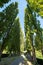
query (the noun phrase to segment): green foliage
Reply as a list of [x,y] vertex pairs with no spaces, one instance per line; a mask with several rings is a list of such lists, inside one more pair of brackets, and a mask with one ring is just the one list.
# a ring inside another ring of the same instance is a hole
[[1,26],[0,27],[1,31],[0,29],[1,37],[3,39],[2,50],[4,46],[8,39],[8,37],[10,33],[10,31],[13,25],[13,23],[15,20],[17,16],[18,12],[18,3],[16,1],[14,5],[14,3],[11,3],[4,11],[3,9],[3,13],[2,11],[0,16]]
[[[28,4],[27,3],[27,7],[25,11],[25,23],[24,21],[25,25],[25,29],[26,39],[26,46],[29,48],[31,48],[32,40],[33,42],[31,35],[35,33],[33,32],[37,32],[35,30],[37,29],[37,25],[36,27],[37,22],[35,21],[37,21],[35,16],[36,16],[34,12],[32,12],[32,11]],[[34,13],[34,14],[33,15],[33,13]]]
[[5,4],[9,2],[11,0],[0,0],[0,7],[1,7]]
[[11,46],[11,48],[9,47],[11,51],[14,51],[17,52],[15,53],[20,52],[20,26],[19,19],[16,19],[13,24],[13,26],[10,32],[10,33],[8,41],[9,39],[9,44],[8,42],[9,46]]
[[0,30],[2,34],[5,32],[7,32],[8,28],[11,27],[12,23],[13,25],[13,22],[15,19],[18,13],[18,3],[13,4],[15,3],[10,4],[5,10],[2,11],[4,12],[0,12],[0,20],[1,24],[0,22],[1,26],[0,24]]
[[15,19],[15,21],[13,23],[13,25],[10,31],[10,33],[7,40],[5,45],[4,48],[6,50],[9,52],[12,52],[13,50],[13,52],[18,54],[24,50],[24,36],[20,26],[19,18]]
[[[5,49],[11,52],[11,53],[12,51],[16,53],[20,53],[20,51],[23,51],[24,50],[24,46],[23,46],[24,45],[24,37],[23,36],[22,30],[21,31],[20,22],[19,22],[19,18],[17,18],[17,14],[18,14],[18,3],[16,1],[15,4],[13,3],[10,4],[8,7],[6,7],[6,9],[4,9],[2,12],[0,12],[0,22],[1,22],[1,25],[0,25],[0,40],[2,38],[3,43],[2,43],[1,49],[2,51],[5,50]],[[22,40],[23,39],[23,40]],[[22,46],[23,46],[23,47]],[[22,49],[23,48],[23,49]]]
[[[26,35],[26,42],[27,44],[26,45],[27,45],[27,48],[29,43],[30,43],[29,48],[31,46],[33,39],[32,39],[33,37],[32,37],[32,34],[36,33],[37,34],[36,37],[37,37],[36,46],[39,45],[39,47],[41,49],[41,44],[42,42],[41,42],[42,40],[41,39],[42,39],[42,30],[40,26],[40,21],[39,20],[37,20],[37,14],[36,14],[35,8],[36,8],[36,4],[38,3],[35,0],[27,0],[27,8],[25,9],[25,21],[24,24],[25,24],[25,35]],[[35,2],[36,4],[34,4],[35,5],[35,8],[34,8],[33,4]],[[31,41],[31,42],[28,41]],[[37,36],[37,35],[39,35]],[[38,8],[38,7],[37,8]],[[38,39],[39,38],[39,39]],[[40,42],[40,43],[39,43]]]
[[38,50],[38,52],[36,49],[36,57],[40,59],[43,59],[43,57],[41,51],[42,50]]
[[[36,47],[37,50],[41,49],[39,50],[43,49],[42,42],[42,28],[40,26],[40,22],[41,21],[37,20],[37,13],[39,16],[39,12],[43,12],[39,10],[40,11],[36,11],[38,8],[38,6],[35,6],[38,4],[37,0],[36,1],[34,0],[27,0],[27,6],[25,10],[25,22],[24,20],[25,27],[25,31],[26,43],[26,48],[27,50],[31,49],[32,51],[32,55],[34,60],[33,61],[34,65],[36,62],[35,49]],[[34,35],[35,32],[36,34],[36,36],[32,36]],[[41,15],[40,13],[41,18],[43,15],[43,14]],[[33,6],[33,4],[34,4],[34,5]],[[40,10],[40,7],[39,8]],[[34,38],[35,38],[35,39],[34,40]],[[42,50],[42,52],[43,52],[43,51]]]
[[[42,17],[43,17],[43,0],[26,0],[29,5],[33,11],[38,12],[36,13]],[[34,5],[33,6],[33,4],[34,4]]]
[[10,33],[7,45],[8,45],[8,50],[11,51],[16,52],[14,53],[19,53],[23,51],[24,49],[24,38],[23,33],[20,27],[20,25],[19,18],[15,20],[13,24],[13,26]]

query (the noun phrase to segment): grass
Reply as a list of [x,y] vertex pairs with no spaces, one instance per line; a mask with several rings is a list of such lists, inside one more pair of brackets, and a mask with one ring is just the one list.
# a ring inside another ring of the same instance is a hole
[[0,65],[9,65],[17,58],[19,57],[17,55],[16,57],[12,57],[2,58],[2,59],[0,63]]
[[42,54],[40,50],[38,52],[36,49],[36,57],[40,59],[43,59],[43,58]]

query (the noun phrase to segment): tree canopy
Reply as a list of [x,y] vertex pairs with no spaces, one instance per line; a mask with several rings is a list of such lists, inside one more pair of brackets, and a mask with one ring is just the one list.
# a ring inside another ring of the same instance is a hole
[[10,31],[13,25],[13,23],[17,16],[18,12],[18,3],[16,1],[14,5],[14,3],[12,3],[4,10],[2,11],[4,12],[0,12],[1,13],[0,18],[1,16],[0,23],[1,21],[0,31],[1,37],[3,40],[2,48],[5,46],[3,46],[5,42],[8,37],[8,36],[10,33]]
[[9,2],[11,0],[0,0],[0,7],[1,7],[5,4]]
[[30,7],[31,7],[32,11],[38,12],[36,13],[42,17],[43,17],[43,0],[26,0]]

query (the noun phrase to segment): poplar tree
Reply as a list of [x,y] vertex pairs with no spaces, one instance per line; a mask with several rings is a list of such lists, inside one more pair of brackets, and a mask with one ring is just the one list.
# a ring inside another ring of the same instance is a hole
[[5,44],[7,40],[10,33],[10,31],[13,25],[13,23],[15,20],[17,16],[18,12],[18,3],[16,1],[14,5],[14,3],[11,3],[7,8],[6,6],[6,10],[5,8],[2,12],[0,12],[1,15],[0,16],[1,27],[0,25],[0,35],[1,37],[0,38],[2,39],[1,52],[2,52]]

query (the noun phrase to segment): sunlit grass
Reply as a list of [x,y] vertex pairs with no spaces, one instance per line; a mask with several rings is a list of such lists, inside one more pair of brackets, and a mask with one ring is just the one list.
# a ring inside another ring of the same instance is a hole
[[36,57],[40,59],[43,59],[43,58],[42,54],[40,50],[38,52],[36,49]]
[[5,50],[1,53],[6,54],[7,51]]

